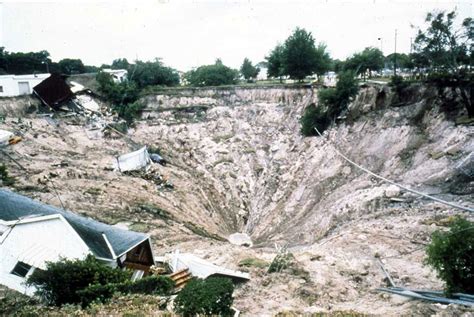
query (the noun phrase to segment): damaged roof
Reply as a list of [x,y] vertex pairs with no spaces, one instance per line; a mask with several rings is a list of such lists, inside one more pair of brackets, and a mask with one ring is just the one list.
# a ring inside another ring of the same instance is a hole
[[33,88],[34,93],[39,97],[44,104],[52,108],[56,108],[60,106],[60,104],[72,98],[74,95],[70,87],[66,82],[66,76],[58,74],[51,74],[51,76],[40,83]]
[[[0,190],[0,220],[9,221],[14,221],[25,217],[50,215],[59,214],[63,216],[83,240],[94,254],[97,257],[109,259],[113,260],[127,252],[132,248],[149,238],[146,234],[120,229],[73,213],[69,211],[62,210],[53,206],[47,205],[24,196],[5,190]],[[111,252],[103,235],[104,233],[115,254],[115,258]]]

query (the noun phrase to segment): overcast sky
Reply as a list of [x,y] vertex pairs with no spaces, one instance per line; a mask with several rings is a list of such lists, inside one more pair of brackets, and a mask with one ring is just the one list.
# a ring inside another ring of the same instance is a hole
[[130,61],[137,59],[147,60],[159,57],[169,66],[185,71],[200,65],[213,63],[216,58],[221,58],[226,65],[238,68],[246,56],[256,63],[261,61],[278,42],[283,42],[297,26],[304,28],[312,33],[317,42],[325,42],[333,58],[343,59],[368,46],[381,47],[386,55],[394,51],[395,28],[398,31],[397,52],[410,52],[410,38],[414,38],[415,30],[410,25],[422,25],[427,12],[434,10],[450,10],[457,8],[459,21],[473,14],[472,1],[392,0],[359,0],[265,1],[247,0],[243,1],[204,1],[152,0],[138,3],[121,1],[106,2],[88,1],[55,1],[30,3],[5,1],[0,3],[0,45],[9,51],[31,51],[48,50],[54,62],[64,58],[80,58],[86,64],[99,66],[104,63],[110,64],[113,59],[125,57]]

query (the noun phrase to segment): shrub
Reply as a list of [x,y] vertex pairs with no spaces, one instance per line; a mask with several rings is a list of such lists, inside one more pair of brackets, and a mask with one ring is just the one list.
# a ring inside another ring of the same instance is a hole
[[99,284],[95,284],[87,287],[85,289],[79,290],[76,293],[81,303],[82,307],[88,307],[91,303],[96,302],[104,303],[105,302],[112,297],[115,293],[119,291],[117,287],[118,284],[109,284],[103,285]]
[[136,84],[131,81],[126,81],[118,83],[115,83],[110,75],[104,72],[97,73],[96,79],[99,85],[99,89],[100,91],[108,101],[112,103],[112,108],[117,111],[118,115],[129,123],[133,122],[140,114],[144,107],[144,105],[137,101],[139,97],[139,90]]
[[432,241],[427,248],[427,258],[424,262],[433,267],[437,272],[438,277],[446,283],[445,290],[448,295],[457,292],[462,292],[472,294],[474,293],[474,223],[457,216],[449,225],[450,230],[446,232],[437,231],[432,234]]
[[389,84],[390,86],[394,88],[396,93],[399,95],[400,95],[405,88],[409,86],[409,83],[403,79],[403,77],[396,75],[397,76],[392,76],[391,80]]
[[4,186],[12,186],[15,182],[15,178],[10,176],[9,175],[7,168],[3,163],[1,166],[0,164],[0,178],[1,184]]
[[58,262],[48,262],[46,270],[35,270],[32,275],[28,278],[27,283],[37,288],[37,295],[44,300],[47,304],[59,306],[66,303],[71,303],[73,304],[80,303],[81,300],[77,292],[84,289],[90,285],[104,285],[112,283],[121,283],[127,281],[131,276],[130,272],[124,271],[110,267],[100,262],[90,254],[85,260],[70,260],[64,259]]
[[175,300],[175,312],[187,316],[192,316],[197,314],[208,315],[231,315],[232,311],[231,307],[233,300],[232,295],[234,288],[231,280],[227,278],[215,277],[210,277],[204,280],[200,279],[194,279],[190,281],[178,295]]
[[138,294],[157,295],[166,296],[171,294],[175,286],[175,282],[168,277],[162,276],[149,276],[136,281],[135,282],[127,281],[120,283],[114,283],[103,285],[99,284],[91,285],[82,290],[76,292],[80,298],[81,304],[84,308],[94,302],[99,302],[103,303],[110,299],[117,292],[125,294]]
[[286,253],[280,253],[276,255],[269,267],[268,272],[269,273],[280,272],[288,268],[292,265],[294,261],[294,257],[292,253],[284,252]]
[[168,277],[162,276],[149,276],[136,281],[132,283],[128,283],[125,288],[122,288],[122,291],[126,293],[154,294],[157,295],[170,295],[174,288],[175,284],[173,280]]
[[327,129],[331,122],[331,120],[328,115],[327,111],[323,110],[321,106],[317,107],[316,105],[312,104],[304,109],[304,113],[300,120],[301,126],[300,130],[303,135],[308,136],[313,136],[317,135],[316,128],[321,132]]
[[332,120],[339,116],[342,111],[346,109],[352,97],[356,96],[358,89],[358,85],[353,72],[349,71],[346,71],[338,75],[338,81],[335,88],[321,89],[318,94],[319,102],[317,108],[314,104],[307,107],[300,121],[301,125],[301,133],[306,136],[313,136],[317,134],[313,127],[315,127],[322,133],[328,128]]

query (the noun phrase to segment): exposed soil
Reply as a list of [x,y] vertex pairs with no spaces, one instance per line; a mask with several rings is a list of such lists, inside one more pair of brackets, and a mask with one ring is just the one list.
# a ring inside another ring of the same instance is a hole
[[[142,120],[129,130],[127,138],[114,133],[107,137],[98,131],[88,131],[85,117],[57,115],[52,119],[33,113],[19,118],[8,116],[0,127],[23,135],[23,141],[5,150],[25,168],[24,170],[0,153],[10,173],[16,178],[13,190],[56,206],[66,208],[102,221],[151,234],[156,256],[175,249],[191,252],[232,269],[249,270],[253,279],[248,283],[237,287],[234,305],[245,315],[271,315],[281,312],[353,311],[374,315],[450,315],[469,314],[464,308],[413,301],[375,291],[388,283],[378,263],[379,258],[398,285],[414,288],[442,289],[442,284],[431,270],[423,264],[425,246],[432,232],[445,226],[450,216],[463,213],[456,209],[402,192],[356,169],[335,153],[334,146],[357,162],[381,175],[437,197],[473,207],[473,159],[467,159],[474,149],[473,125],[457,125],[446,118],[431,90],[421,87],[402,105],[391,107],[392,93],[386,88],[369,87],[363,89],[351,106],[345,121],[339,123],[325,134],[327,138],[303,138],[299,132],[299,119],[305,106],[317,101],[316,92],[308,88],[293,89],[289,88],[172,90],[143,98],[147,108]],[[170,163],[165,166],[154,164],[151,168],[174,188],[160,186],[152,180],[120,173],[111,169],[115,156],[137,149],[141,145],[146,145],[159,152]],[[239,262],[249,258],[260,259],[270,263],[281,247],[287,248],[295,257],[294,265],[280,273],[267,273],[267,267],[238,267]],[[234,232],[246,232],[254,242],[252,249],[229,244],[225,239]]]

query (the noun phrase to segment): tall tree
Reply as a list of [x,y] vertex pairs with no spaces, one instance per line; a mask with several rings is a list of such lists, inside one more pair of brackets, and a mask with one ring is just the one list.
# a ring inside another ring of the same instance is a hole
[[252,80],[250,79],[255,79],[260,71],[261,70],[257,67],[253,66],[252,62],[247,58],[245,58],[242,65],[241,66],[240,71],[243,77],[248,81]]
[[381,70],[384,66],[384,56],[382,52],[378,49],[373,47],[367,47],[361,52],[355,54],[346,61],[344,65],[344,69],[348,70],[352,70],[358,74],[362,74],[365,79],[367,73],[371,77],[373,71]]
[[329,69],[330,65],[329,55],[325,51],[325,46],[320,44],[317,48],[315,45],[315,41],[311,33],[306,31],[305,29],[296,28],[292,35],[290,35],[284,43],[283,62],[285,73],[291,77],[289,78],[301,80],[305,78],[306,76],[314,74],[322,74]]
[[110,68],[113,69],[123,69],[128,70],[130,65],[127,59],[125,58],[114,59],[113,61]]
[[267,76],[271,78],[275,78],[277,77],[281,80],[279,81],[282,82],[282,77],[285,75],[283,62],[284,46],[281,44],[277,44],[277,46],[270,52],[269,56],[265,57],[265,58],[267,62]]
[[147,86],[155,85],[168,86],[175,86],[179,84],[180,78],[178,72],[170,67],[164,66],[162,62],[158,58],[153,61],[149,61],[145,62],[141,61],[136,61],[135,66],[133,72],[129,74],[129,79],[135,82],[139,88],[143,88]]
[[67,58],[59,61],[58,64],[61,73],[69,75],[76,74],[84,73],[85,71],[85,67],[83,63],[80,59],[71,59]]
[[416,52],[423,55],[433,70],[445,70],[456,71],[459,65],[468,65],[473,62],[474,21],[470,17],[465,19],[459,28],[455,28],[454,23],[457,12],[453,11],[448,13],[443,12],[435,13],[437,12],[428,13],[425,20],[428,26],[424,32],[419,28],[414,44],[414,48]]

